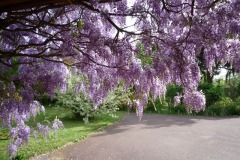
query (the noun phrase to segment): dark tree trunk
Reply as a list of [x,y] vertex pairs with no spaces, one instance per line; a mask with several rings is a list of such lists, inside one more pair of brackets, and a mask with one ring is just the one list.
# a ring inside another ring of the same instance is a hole
[[204,81],[208,83],[211,84],[213,83],[213,75],[208,71],[207,70],[206,77],[206,81]]

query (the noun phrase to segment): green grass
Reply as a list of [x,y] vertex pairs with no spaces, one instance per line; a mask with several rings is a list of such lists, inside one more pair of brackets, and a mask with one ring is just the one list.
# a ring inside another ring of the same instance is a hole
[[[36,140],[35,141],[33,137],[30,138],[30,142],[21,148],[17,156],[18,159],[27,159],[34,156],[54,150],[70,142],[77,142],[81,140],[99,130],[103,129],[107,126],[119,120],[125,113],[124,111],[119,111],[113,114],[116,116],[108,115],[100,115],[90,120],[90,123],[86,124],[81,120],[76,119],[72,118],[68,118],[68,117],[60,119],[64,124],[64,129],[59,130],[57,137],[54,133],[50,133],[50,137],[49,139],[45,141],[41,136]],[[53,120],[56,116],[60,116],[63,112],[67,112],[64,110],[57,110],[53,108],[46,108],[46,115],[41,114],[36,117],[34,123],[32,118],[28,125],[32,126],[36,126],[36,122],[43,122],[46,116],[48,121],[53,121]],[[0,140],[0,160],[10,159],[9,158],[9,156],[6,150],[9,140]],[[2,129],[0,133],[5,134],[1,136],[6,136],[6,132]]]

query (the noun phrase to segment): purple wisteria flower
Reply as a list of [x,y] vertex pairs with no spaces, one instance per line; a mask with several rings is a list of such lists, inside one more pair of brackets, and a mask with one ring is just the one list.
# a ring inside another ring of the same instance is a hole
[[64,127],[63,123],[56,117],[54,120],[53,125],[52,123],[52,127],[55,132],[59,130],[59,129]]

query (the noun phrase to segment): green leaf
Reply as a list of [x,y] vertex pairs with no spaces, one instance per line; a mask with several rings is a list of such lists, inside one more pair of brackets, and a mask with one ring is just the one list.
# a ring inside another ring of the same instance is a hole
[[83,21],[82,20],[78,20],[77,25],[78,29],[83,29],[84,25]]

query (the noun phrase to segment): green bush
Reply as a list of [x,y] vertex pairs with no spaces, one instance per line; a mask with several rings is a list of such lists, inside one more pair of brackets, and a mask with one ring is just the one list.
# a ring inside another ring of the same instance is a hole
[[224,98],[220,99],[222,100],[216,102],[207,108],[206,113],[207,115],[216,116],[225,116],[236,115],[240,115],[240,102],[234,102],[228,97]]
[[109,94],[107,99],[106,100],[106,101],[102,104],[109,107],[112,108],[115,106],[116,106],[121,110],[125,110],[128,105],[128,103],[132,100],[130,99],[131,95],[132,94],[130,89],[126,90],[125,91],[121,85],[117,87],[116,87],[114,91]]
[[213,87],[213,84],[208,83],[204,82],[203,82],[199,84],[198,89],[198,90],[202,90],[205,94],[205,92]]
[[154,103],[155,103],[156,110],[155,110],[153,105],[151,101],[150,103],[149,101],[148,106],[146,109],[146,112],[152,113],[169,114],[173,114],[184,115],[188,114],[186,108],[183,104],[180,104],[176,106],[172,106],[174,105],[172,103],[168,103],[167,100],[160,100],[159,98],[157,99],[156,99]]
[[227,115],[240,115],[240,97],[237,97],[234,102],[231,103],[226,109],[226,111]]
[[240,83],[235,83],[238,85],[231,85],[232,88],[229,89],[229,84],[224,83],[224,81],[220,81],[218,82],[214,82],[213,84],[207,83],[204,82],[200,84],[198,90],[202,90],[205,95],[206,99],[206,109],[203,111],[197,112],[193,111],[190,113],[188,113],[186,108],[187,107],[182,104],[173,107],[173,99],[177,94],[178,93],[182,94],[182,87],[174,84],[171,84],[167,86],[167,90],[165,100],[161,101],[158,99],[153,102],[150,97],[149,101],[148,106],[145,111],[152,113],[171,114],[187,114],[198,115],[219,116],[223,116],[240,115],[240,96],[236,98],[236,92],[240,92]]
[[149,98],[147,107],[145,109],[146,112],[153,113],[169,114],[170,112],[170,106],[174,106],[170,104],[169,104],[167,100],[165,100],[158,98],[154,101],[152,100],[154,99]]
[[182,93],[182,87],[178,85],[173,84],[169,84],[167,87],[167,89],[166,96],[164,100],[162,99],[161,101],[158,97],[154,102],[150,97],[148,103],[146,110],[148,112],[158,113],[162,113],[166,114],[172,112],[171,108],[173,105],[174,101],[173,100],[175,95],[176,97],[177,93]]
[[145,109],[147,112],[160,113],[160,111],[163,106],[163,105],[158,97],[155,101],[150,97],[148,99],[148,103],[146,109]]
[[232,103],[232,100],[230,98],[226,97],[227,98],[222,98],[221,100],[216,102],[207,108],[207,112],[209,116],[209,114],[213,116],[219,115],[217,116],[223,116],[227,113],[225,113],[225,109]]
[[171,108],[171,112],[174,114],[179,114],[184,115],[188,114],[186,107],[187,106],[182,105],[184,104],[180,104],[176,106]]
[[225,93],[227,96],[233,98],[231,99],[236,99],[239,95],[240,97],[240,76],[239,74],[235,74],[235,76],[234,74],[226,85],[225,83]]
[[237,115],[240,115],[240,103],[237,103],[235,107],[236,107],[236,111]]
[[238,95],[237,87],[236,87],[232,85],[226,85],[224,89],[225,93],[226,96],[231,98],[232,99],[236,99],[236,98]]
[[79,86],[79,82],[83,82],[87,84],[88,84],[88,80],[87,76],[83,75],[78,75],[72,71],[71,75],[68,80],[68,88],[66,92],[67,93],[61,93],[59,90],[56,94],[55,98],[52,102],[52,106],[59,107],[70,108],[71,112],[69,113],[64,113],[61,115],[62,117],[69,116],[74,116],[77,118],[81,118],[87,123],[89,118],[95,117],[97,115],[105,113],[110,114],[115,111],[119,109],[119,107],[122,108],[130,101],[129,94],[129,90],[125,91],[122,86],[121,83],[118,87],[117,86],[113,92],[111,92],[101,105],[96,109],[94,109],[92,101],[82,93],[76,93],[73,91],[77,84]]
[[[88,118],[94,117],[94,116],[98,114],[99,110],[99,109],[97,110],[93,108],[93,103],[82,94],[80,93],[75,93],[72,91],[67,91],[66,93],[62,93],[58,92],[56,96],[56,101],[54,105],[56,107],[70,108],[71,112],[73,113],[76,118],[84,118],[82,119],[86,122],[88,122]],[[61,116],[70,115],[67,113],[63,113]]]
[[235,115],[239,115],[240,112],[239,111],[240,108],[238,103],[234,102],[232,102],[232,103],[228,105],[225,109],[225,112],[224,112],[226,116]]
[[201,90],[202,90],[205,95],[206,99],[206,107],[209,107],[210,106],[221,99],[221,98],[225,97],[224,91],[224,87],[219,85],[216,86],[212,84],[206,83],[202,83],[200,84],[198,89]]
[[[118,107],[122,107],[127,105],[127,104],[130,100],[127,93],[121,88],[123,87],[118,87],[114,90],[115,91],[110,93],[104,102],[96,109],[94,109],[93,104],[93,102],[81,93],[76,93],[72,91],[69,89],[66,93],[62,93],[58,92],[56,96],[55,102],[54,106],[59,107],[71,108],[70,109],[71,111],[76,118],[81,118],[87,123],[89,118],[95,117],[97,115],[105,113],[110,114],[114,112],[120,108]],[[61,116],[69,115],[69,113],[65,113]]]
[[181,86],[174,84],[170,84],[167,86],[166,99],[169,103],[173,103],[174,96],[176,96],[178,92],[180,94],[181,94],[183,89]]
[[237,86],[236,93],[237,91],[237,96],[240,96],[240,81]]
[[235,102],[240,102],[240,96],[238,96],[235,100]]

